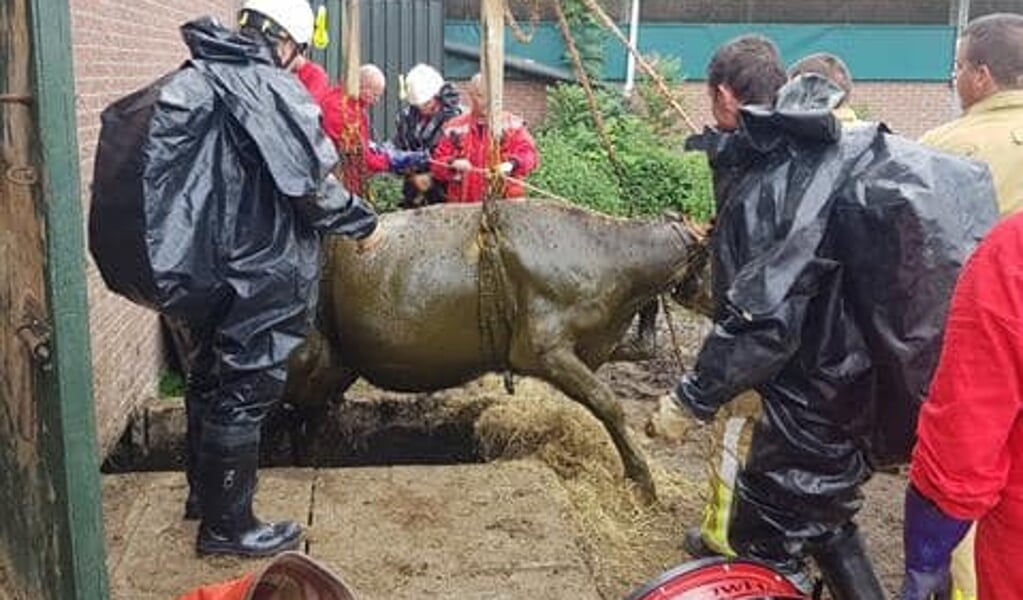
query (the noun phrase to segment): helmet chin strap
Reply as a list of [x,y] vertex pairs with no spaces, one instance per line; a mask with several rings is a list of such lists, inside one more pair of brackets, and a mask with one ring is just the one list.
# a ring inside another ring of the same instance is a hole
[[307,45],[303,45],[293,44],[293,49],[286,58],[282,59],[277,49],[281,43],[282,45],[286,40],[281,39],[277,41],[275,45],[274,58],[275,63],[278,67],[286,70],[291,68],[297,58],[305,52]]
[[305,51],[307,44],[298,44],[293,42],[295,47],[285,59],[281,58],[279,50],[280,45],[291,39],[285,31],[275,22],[259,13],[242,9],[239,20],[239,26],[258,32],[270,44],[273,51],[273,59],[276,66],[285,69],[289,69],[299,55]]

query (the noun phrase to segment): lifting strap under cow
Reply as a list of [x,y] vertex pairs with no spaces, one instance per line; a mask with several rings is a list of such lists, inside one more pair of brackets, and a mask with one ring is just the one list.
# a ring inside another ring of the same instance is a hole
[[487,186],[483,201],[477,242],[480,250],[478,266],[478,282],[482,352],[488,366],[503,373],[505,390],[510,394],[514,394],[514,383],[508,359],[514,316],[516,312],[516,303],[508,283],[507,269],[502,259],[500,249],[500,199],[503,195],[504,183],[497,169],[500,162],[499,140],[491,139],[489,145]]

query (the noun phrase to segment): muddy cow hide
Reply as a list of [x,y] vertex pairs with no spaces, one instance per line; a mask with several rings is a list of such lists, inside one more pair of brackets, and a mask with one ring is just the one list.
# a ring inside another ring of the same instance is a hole
[[440,205],[388,214],[380,220],[383,236],[379,245],[362,255],[348,239],[332,238],[325,243],[326,258],[316,326],[303,346],[291,355],[285,401],[299,407],[321,407],[338,399],[359,376],[388,391],[429,392],[460,385],[493,370],[541,378],[584,406],[605,426],[623,462],[625,473],[651,499],[655,491],[647,463],[626,431],[623,410],[610,389],[593,373],[601,364],[614,359],[617,347],[637,311],[683,278],[696,240],[678,219],[628,220],[611,218],[561,203],[530,200],[497,203],[492,220],[494,237],[481,234],[481,205]]

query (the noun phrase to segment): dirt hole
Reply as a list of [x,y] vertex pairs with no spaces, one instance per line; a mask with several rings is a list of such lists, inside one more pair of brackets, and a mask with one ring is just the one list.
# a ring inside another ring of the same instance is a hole
[[[302,466],[307,467],[350,467],[484,463],[474,432],[475,421],[490,403],[485,398],[473,403],[453,405],[442,397],[432,395],[406,396],[388,394],[383,396],[343,402],[314,420],[319,427],[303,426],[296,410],[279,407],[263,423],[260,464],[264,467]],[[186,416],[181,399],[164,399],[150,404],[131,421],[114,449],[102,465],[102,473],[180,470],[184,469]]]

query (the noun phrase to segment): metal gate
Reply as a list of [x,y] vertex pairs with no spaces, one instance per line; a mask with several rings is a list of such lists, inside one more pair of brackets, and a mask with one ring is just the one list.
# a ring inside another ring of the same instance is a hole
[[68,3],[54,0],[0,0],[0,147],[0,504],[5,510],[0,522],[0,584],[14,600],[100,600],[108,597],[92,398],[84,272],[84,249],[77,152]]
[[[377,64],[387,76],[387,88],[384,96],[372,110],[371,117],[378,140],[393,136],[395,118],[401,107],[399,96],[399,77],[417,63],[428,63],[443,72],[444,9],[442,0],[363,0],[360,5],[361,57],[363,62]],[[331,45],[326,50],[312,52],[313,59],[324,65],[334,81],[339,80],[341,72],[340,40],[342,0],[327,0],[320,2],[313,0],[313,7],[323,4],[327,9]]]

